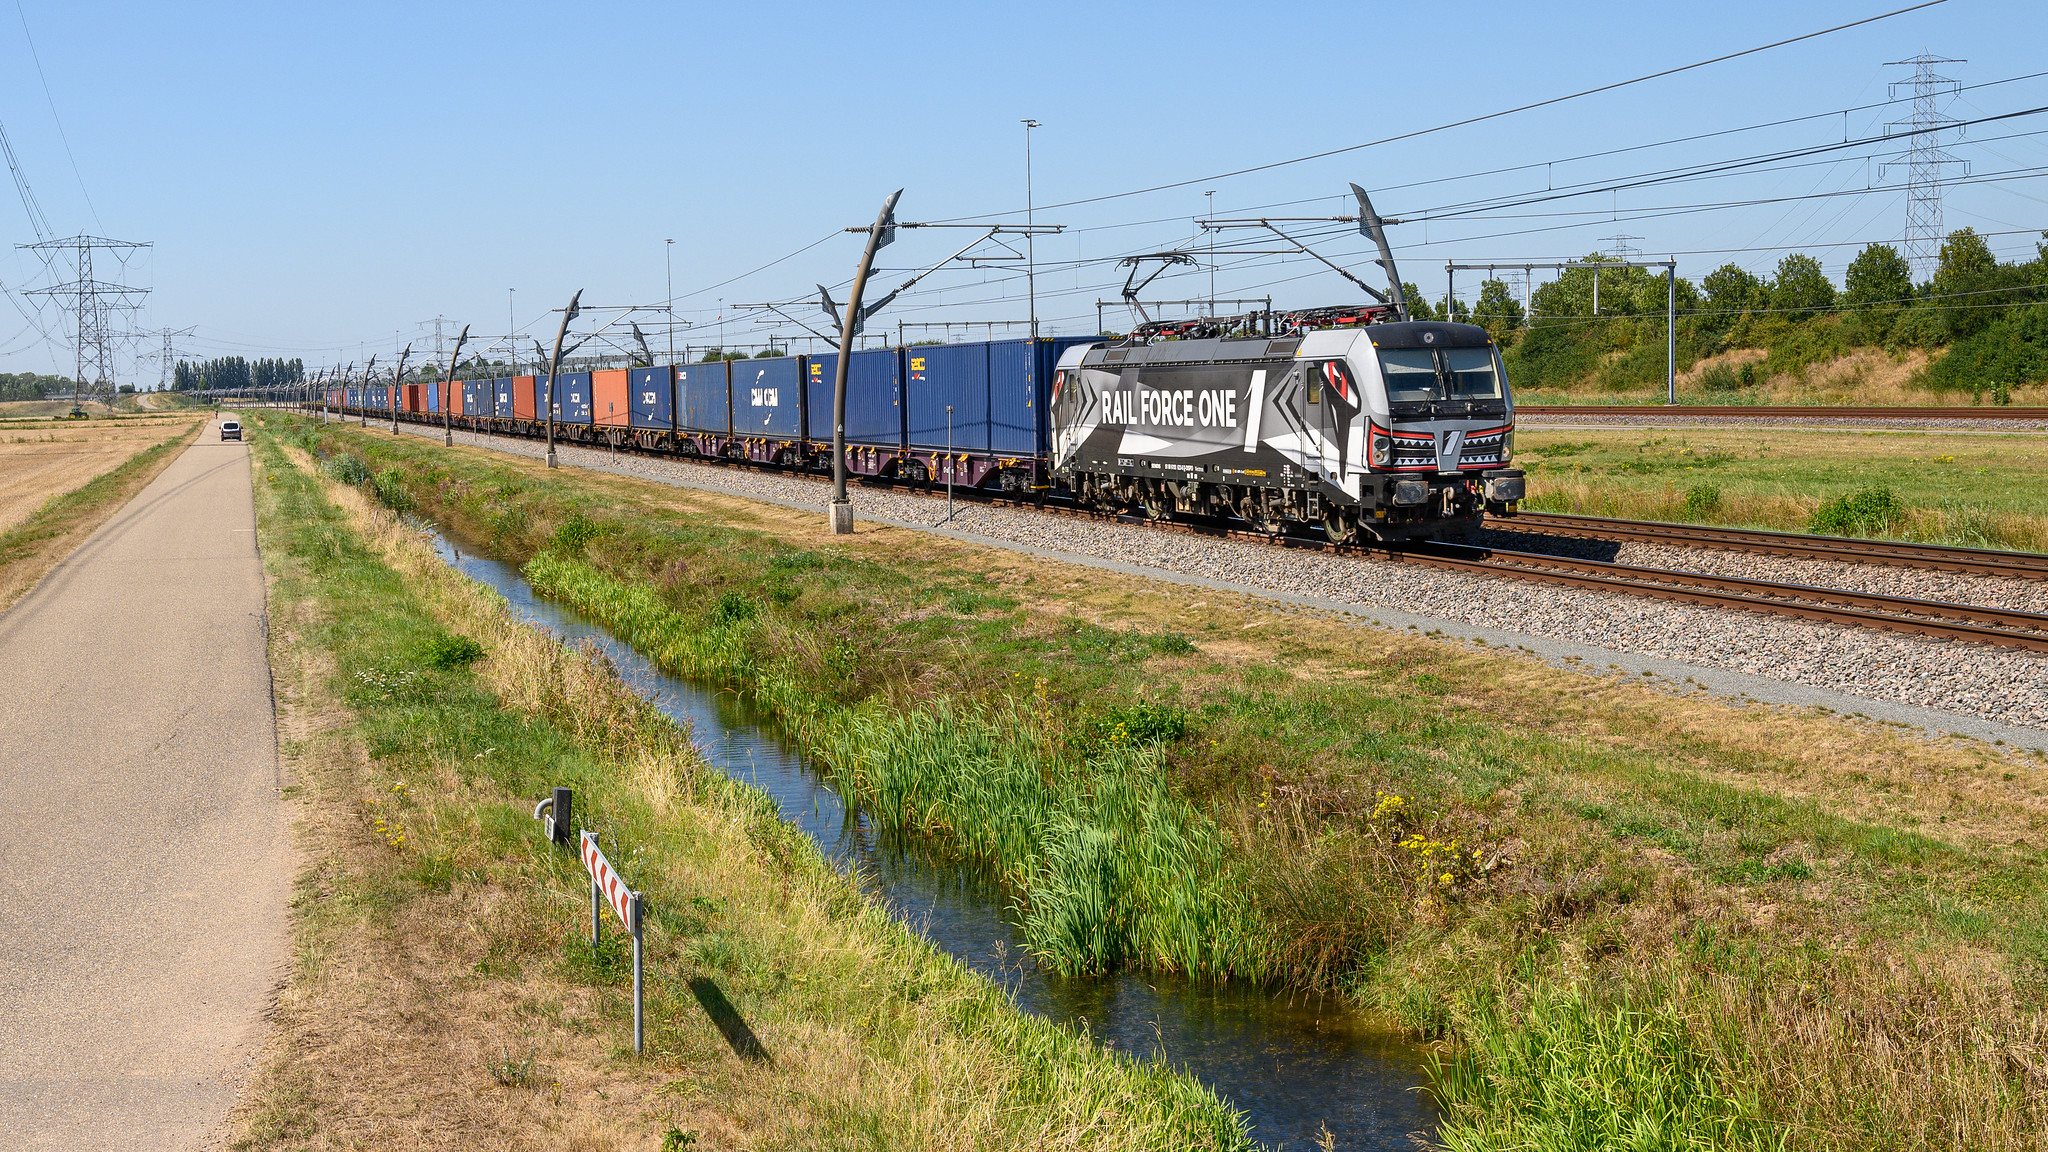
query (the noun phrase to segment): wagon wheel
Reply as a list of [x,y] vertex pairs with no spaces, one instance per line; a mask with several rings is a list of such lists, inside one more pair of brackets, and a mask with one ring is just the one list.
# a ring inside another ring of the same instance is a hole
[[1323,526],[1327,538],[1332,544],[1341,545],[1352,542],[1358,535],[1357,521],[1353,512],[1347,508],[1331,507],[1324,513]]

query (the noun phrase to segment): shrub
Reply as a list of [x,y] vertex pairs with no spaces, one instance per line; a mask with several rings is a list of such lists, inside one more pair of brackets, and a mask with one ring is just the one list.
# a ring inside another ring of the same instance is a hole
[[561,524],[551,538],[551,545],[554,550],[566,555],[580,555],[589,542],[604,534],[607,527],[577,513]]
[[758,615],[758,605],[743,594],[733,591],[728,591],[722,594],[709,613],[709,622],[714,626],[721,627],[744,623],[753,619]]
[[361,458],[352,454],[344,453],[328,457],[321,467],[332,480],[345,485],[360,487],[368,482],[371,475],[367,466]]
[[416,505],[407,485],[405,473],[397,466],[384,468],[375,475],[372,487],[374,494],[379,501],[396,512],[412,511]]
[[1708,516],[1719,510],[1722,494],[1719,487],[1712,484],[1701,483],[1692,487],[1686,492],[1683,507],[1688,517],[1699,518]]
[[449,635],[434,638],[422,644],[419,650],[420,662],[435,669],[448,670],[463,666],[482,658],[485,654],[484,648],[475,640],[465,636]]
[[1088,718],[1083,731],[1083,743],[1090,748],[1147,747],[1167,744],[1185,737],[1188,729],[1188,713],[1177,705],[1144,702],[1130,707],[1111,708]]
[[1734,365],[1723,362],[1711,365],[1703,370],[1697,382],[1698,390],[1710,392],[1736,391],[1744,385],[1745,381]]
[[1861,489],[1824,503],[1813,514],[1808,527],[1810,533],[1825,535],[1880,535],[1893,531],[1905,521],[1906,509],[1889,487],[1880,485]]

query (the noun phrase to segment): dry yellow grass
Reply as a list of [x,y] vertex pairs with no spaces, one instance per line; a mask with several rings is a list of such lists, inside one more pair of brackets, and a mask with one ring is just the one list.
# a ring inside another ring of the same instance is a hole
[[177,431],[192,428],[197,416],[178,416],[136,421],[38,424],[0,424],[0,533],[25,520],[53,496],[74,490]]

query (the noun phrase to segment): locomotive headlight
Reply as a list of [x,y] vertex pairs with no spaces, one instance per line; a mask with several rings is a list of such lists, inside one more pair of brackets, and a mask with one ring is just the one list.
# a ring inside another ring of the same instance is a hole
[[1500,456],[1501,464],[1506,464],[1512,459],[1514,447],[1514,431],[1511,429],[1503,435]]
[[1383,435],[1373,435],[1371,443],[1371,463],[1375,466],[1386,467],[1392,464],[1392,443],[1390,437]]

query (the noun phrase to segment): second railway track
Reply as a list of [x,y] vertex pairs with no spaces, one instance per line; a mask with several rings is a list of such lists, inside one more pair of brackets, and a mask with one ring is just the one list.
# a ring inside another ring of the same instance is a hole
[[2048,555],[1898,541],[1808,535],[1767,530],[1624,520],[1567,514],[1524,512],[1507,521],[1489,524],[1498,530],[1672,546],[1750,552],[1803,559],[1894,566],[1979,575],[2048,580]]

